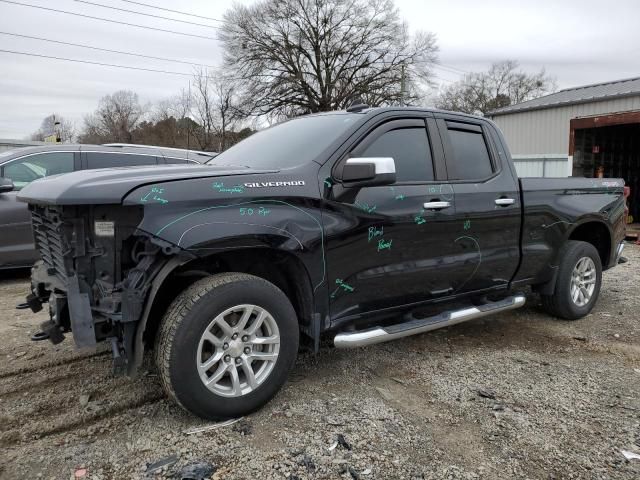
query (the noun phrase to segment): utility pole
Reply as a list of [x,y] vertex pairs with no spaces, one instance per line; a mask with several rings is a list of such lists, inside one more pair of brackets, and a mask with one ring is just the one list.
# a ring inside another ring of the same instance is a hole
[[400,106],[405,106],[405,91],[406,87],[405,82],[405,64],[403,59],[401,66],[401,81],[400,90]]

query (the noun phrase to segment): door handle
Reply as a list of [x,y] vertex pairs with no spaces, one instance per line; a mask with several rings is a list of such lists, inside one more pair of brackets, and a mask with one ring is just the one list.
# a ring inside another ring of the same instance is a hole
[[424,209],[437,210],[447,208],[451,206],[450,202],[446,201],[432,201],[430,202],[425,202],[423,205]]
[[506,206],[511,205],[515,203],[515,200],[511,198],[499,198],[495,200],[495,204],[501,206]]

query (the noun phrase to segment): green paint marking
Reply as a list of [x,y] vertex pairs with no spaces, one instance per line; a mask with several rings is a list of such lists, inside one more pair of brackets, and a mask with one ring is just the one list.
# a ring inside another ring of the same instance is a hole
[[333,299],[337,296],[338,291],[342,290],[348,293],[351,293],[356,289],[345,282],[341,279],[337,278],[335,282],[337,286],[335,290],[330,294],[330,298]]
[[375,205],[370,205],[366,203],[362,203],[355,202],[354,205],[358,208],[368,213],[372,213],[376,210],[377,206]]
[[374,226],[368,228],[368,242],[369,242],[376,237],[380,236],[380,237],[384,234],[384,230],[383,227],[378,228]]
[[246,188],[242,185],[237,185],[230,187],[225,187],[223,182],[213,182],[212,184],[212,188],[220,193],[244,193],[244,188]]
[[170,203],[165,199],[160,196],[164,191],[164,188],[152,187],[149,192],[148,192],[141,198],[140,202],[147,203],[149,200],[149,196],[153,195],[151,199],[159,203],[164,204]]
[[[265,203],[265,200],[257,200],[253,201],[249,201],[225,205],[219,205],[202,208],[181,216],[174,220],[168,223],[157,231],[155,235],[158,236],[167,228],[193,215],[206,211],[220,208],[237,207],[243,205],[261,203]],[[314,216],[300,208],[283,201],[277,200],[267,200],[268,202],[285,205],[299,211],[313,220],[318,226],[321,232],[321,251],[323,267],[323,274],[322,281],[313,288],[315,292],[324,281],[326,277],[326,262],[324,246],[324,230],[322,225]]]
[[383,239],[379,239],[377,247],[377,251],[379,252],[386,249],[386,250],[390,250],[392,246],[392,242],[393,240],[386,241]]
[[465,230],[469,230],[471,227],[471,221],[466,219],[463,225],[463,229]]
[[393,197],[397,200],[404,200],[406,198],[405,195],[401,194],[400,194]]
[[324,184],[329,188],[332,188],[332,182],[330,178],[328,178],[324,180]]
[[257,211],[255,209],[251,208],[242,207],[238,209],[241,216],[251,216],[257,213],[259,215],[264,217],[270,214],[271,210],[264,207],[260,207]]
[[425,212],[424,209],[421,209],[420,213],[414,217],[414,220],[417,225],[420,225],[426,223],[426,219],[423,216]]

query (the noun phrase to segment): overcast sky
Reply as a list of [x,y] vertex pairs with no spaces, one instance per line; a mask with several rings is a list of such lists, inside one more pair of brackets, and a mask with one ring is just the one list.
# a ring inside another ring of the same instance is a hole
[[[525,71],[535,72],[544,67],[557,81],[559,88],[640,76],[640,0],[574,0],[570,1],[548,0],[517,2],[510,0],[396,0],[396,4],[412,30],[424,30],[436,33],[440,49],[439,60],[445,67],[437,69],[438,82],[446,84],[461,78],[457,70],[474,71],[486,69],[490,63],[506,59],[517,59]],[[175,95],[188,85],[188,77],[81,64],[0,52],[0,138],[24,138],[38,128],[43,117],[56,112],[74,121],[81,128],[84,114],[94,110],[100,97],[120,89],[136,91],[144,102],[152,102]],[[194,38],[111,23],[7,3],[2,0],[0,4],[0,32],[19,34],[211,65],[220,63],[221,51],[216,39]],[[78,48],[0,34],[0,49],[187,73],[193,71],[191,66]],[[189,25],[112,10],[74,0],[14,0],[18,2],[208,37],[216,37],[216,29]],[[166,0],[140,0],[145,3],[220,19],[233,0],[184,0],[177,2]],[[91,0],[95,3],[216,26],[216,22],[178,15],[118,0]]]

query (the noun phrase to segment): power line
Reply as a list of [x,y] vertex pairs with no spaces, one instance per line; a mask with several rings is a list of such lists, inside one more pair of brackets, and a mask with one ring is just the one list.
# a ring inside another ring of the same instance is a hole
[[183,20],[175,19],[158,15],[150,14],[122,8],[116,7],[111,6],[85,0],[73,0],[76,2],[99,7],[115,10],[123,12],[155,18],[165,20],[177,22],[192,25],[214,29],[221,28],[215,26]]
[[195,66],[201,66],[209,68],[217,68],[212,65],[194,63],[180,60],[153,56],[135,53],[109,49],[61,41],[39,37],[0,31],[0,34],[30,39],[58,44],[106,52],[151,59],[177,63]]
[[177,14],[188,16],[214,21],[220,22],[224,23],[224,20],[222,20],[210,17],[199,15],[181,11],[156,6],[141,2],[134,1],[130,0],[120,0],[127,3],[134,4],[146,7]]
[[[135,67],[123,65],[107,63],[67,58],[33,53],[10,50],[0,49],[0,53],[4,53],[56,60],[93,65],[126,69],[149,72],[191,77],[194,75],[188,73],[146,68],[140,67]],[[452,81],[434,75],[434,77],[444,81]],[[244,80],[240,78],[231,78],[228,80]],[[332,82],[332,84],[336,84],[338,82]],[[211,77],[205,76],[206,79]]]
[[435,65],[437,65],[443,69],[452,71],[452,73],[467,74],[472,73],[470,72],[453,66],[440,63],[435,63]]
[[151,72],[185,76],[191,77],[192,74],[180,72],[161,70],[144,68],[142,67],[135,67],[122,65],[91,61],[75,59],[31,53],[10,50],[0,49],[0,53],[6,53],[18,55],[30,56],[49,59],[79,63],[103,66]]
[[68,11],[55,9],[47,7],[18,2],[10,0],[0,0],[0,2],[27,7],[60,13],[107,22],[129,26],[140,28],[185,36],[217,41],[217,38],[200,35],[192,34],[170,30],[124,22],[105,18],[92,16]]

